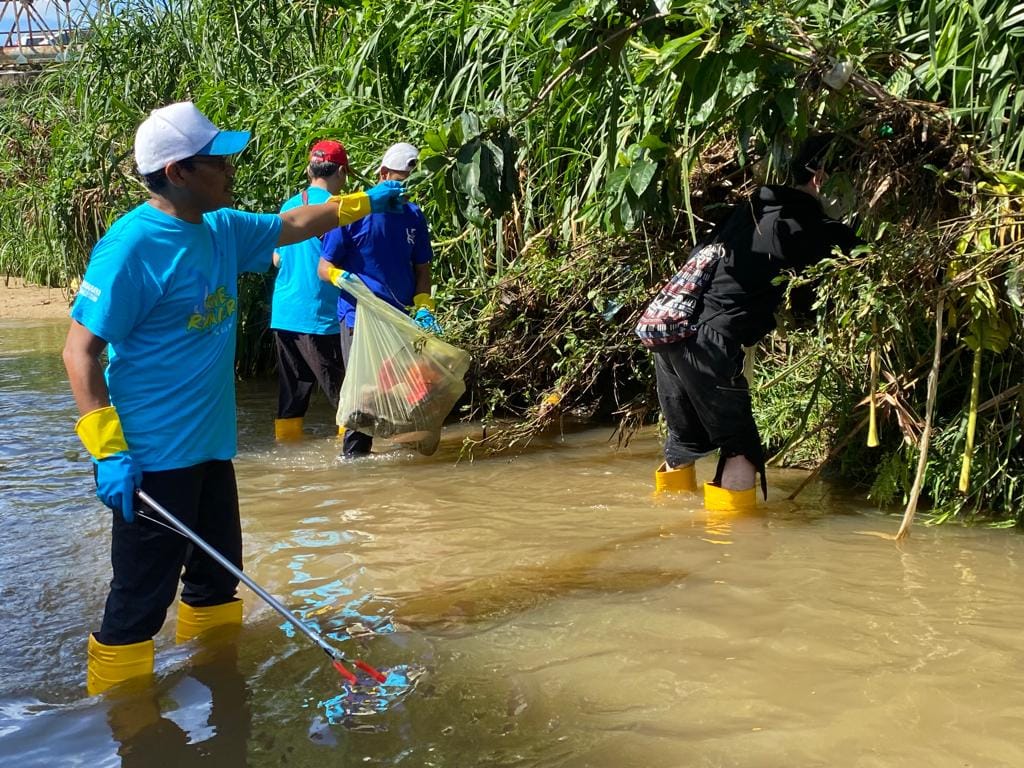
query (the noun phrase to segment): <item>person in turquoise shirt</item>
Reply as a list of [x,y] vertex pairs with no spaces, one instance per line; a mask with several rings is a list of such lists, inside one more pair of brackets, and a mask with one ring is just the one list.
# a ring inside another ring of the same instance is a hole
[[144,516],[136,521],[136,489],[142,489],[241,569],[243,564],[237,486],[231,460],[236,451],[234,359],[238,306],[238,274],[244,271],[267,271],[275,248],[302,241],[370,214],[399,208],[404,195],[402,184],[394,182],[279,214],[254,214],[233,210],[234,156],[248,144],[248,132],[221,131],[189,101],[154,110],[135,133],[135,161],[151,198],[117,220],[95,246],[73,305],[63,358],[80,417],[74,428],[92,459],[97,497],[113,510],[111,552],[113,573],[100,630],[88,636],[87,691],[93,695],[129,678],[151,675],[154,662],[154,639],[182,581],[176,638],[183,642],[214,626],[241,624],[241,602],[236,599],[237,579],[175,532]]
[[[274,263],[278,268],[272,301],[271,327],[274,331],[278,374],[278,406],[274,437],[281,441],[301,438],[303,421],[314,388],[319,385],[335,411],[338,406],[338,397],[344,370],[340,344],[340,330],[336,310],[339,292],[335,287],[319,280],[317,270],[322,243],[318,236],[295,244],[278,248],[274,255]],[[343,144],[332,140],[321,140],[311,147],[306,173],[309,183],[308,188],[288,199],[281,207],[281,213],[300,206],[322,203],[344,187],[348,170],[348,156]]]

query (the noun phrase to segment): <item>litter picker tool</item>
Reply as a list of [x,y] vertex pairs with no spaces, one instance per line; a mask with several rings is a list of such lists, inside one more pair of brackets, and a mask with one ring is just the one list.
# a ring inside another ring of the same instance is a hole
[[[349,659],[338,650],[330,645],[321,635],[311,629],[268,592],[257,584],[240,569],[169,512],[144,491],[138,489],[135,494],[145,504],[169,523],[170,527],[202,550],[255,593],[303,634],[318,646],[330,657],[332,664],[342,677],[352,685],[358,682],[357,676],[343,665],[347,663],[362,671],[379,683],[385,682],[386,676],[364,661]],[[160,522],[151,517],[142,515],[151,521]]]

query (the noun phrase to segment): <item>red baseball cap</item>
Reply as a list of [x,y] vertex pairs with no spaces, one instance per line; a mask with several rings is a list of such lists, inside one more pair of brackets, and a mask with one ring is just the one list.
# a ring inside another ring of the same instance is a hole
[[348,157],[345,147],[339,142],[331,140],[321,140],[314,144],[311,149],[309,158],[310,162],[330,162],[338,165],[343,169],[347,171],[349,166]]

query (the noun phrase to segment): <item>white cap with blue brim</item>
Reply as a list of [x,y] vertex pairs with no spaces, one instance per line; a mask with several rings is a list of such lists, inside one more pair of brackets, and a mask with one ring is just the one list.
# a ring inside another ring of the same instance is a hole
[[135,157],[138,170],[144,175],[163,169],[169,164],[197,155],[219,156],[236,154],[244,149],[251,137],[248,131],[224,131],[218,128],[190,101],[173,104],[153,110],[148,117],[137,129],[135,141]]

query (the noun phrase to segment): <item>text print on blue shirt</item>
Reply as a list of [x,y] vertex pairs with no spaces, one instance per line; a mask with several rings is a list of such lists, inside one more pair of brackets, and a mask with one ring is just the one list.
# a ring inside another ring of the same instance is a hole
[[186,327],[186,331],[212,331],[218,334],[230,329],[230,325],[226,326],[222,325],[234,316],[237,305],[236,299],[227,293],[227,286],[221,285],[213,293],[208,293],[204,299],[202,307],[196,307],[196,311],[190,316]]

